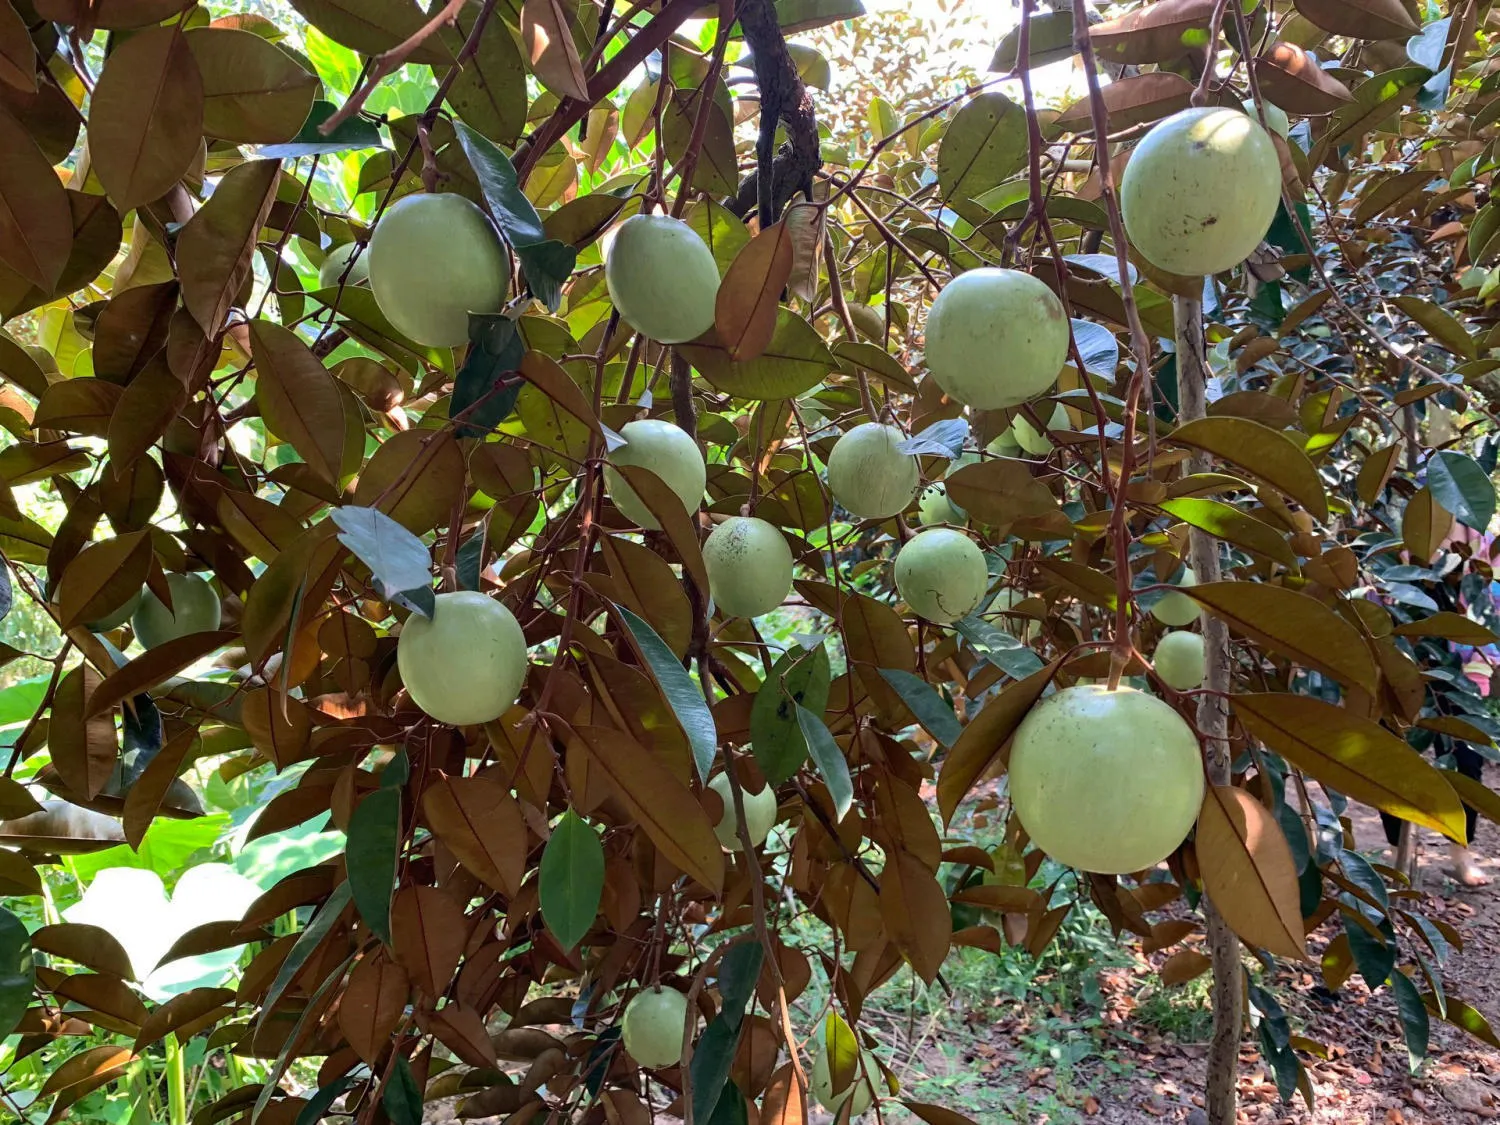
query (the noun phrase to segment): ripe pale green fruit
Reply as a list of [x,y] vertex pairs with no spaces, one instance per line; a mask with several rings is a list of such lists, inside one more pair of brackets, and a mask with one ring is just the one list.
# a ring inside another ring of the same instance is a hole
[[[1176,591],[1169,591],[1152,605],[1150,612],[1161,623],[1173,628],[1181,628],[1192,624],[1198,620],[1202,611],[1199,604],[1187,595]],[[1195,572],[1186,566],[1177,585],[1185,587],[1195,586],[1197,582]]]
[[526,640],[515,617],[502,603],[474,590],[437,594],[432,619],[412,614],[402,627],[397,646],[398,669],[412,701],[435,720],[455,725],[482,724],[498,717],[516,701],[527,670]]
[[836,1117],[846,1102],[851,1102],[849,1116],[850,1120],[860,1117],[875,1100],[875,1082],[882,1080],[876,1056],[867,1048],[861,1048],[860,1063],[849,1085],[835,1094],[832,1085],[832,1075],[827,1053],[826,1042],[820,1034],[810,1078],[812,1093],[825,1110]]
[[1204,640],[1200,634],[1184,631],[1172,631],[1165,634],[1158,643],[1153,656],[1155,671],[1164,683],[1178,691],[1187,691],[1200,687],[1205,677],[1206,666]]
[[155,648],[169,641],[194,633],[216,630],[221,622],[221,607],[218,595],[207,581],[197,575],[170,573],[167,579],[173,605],[171,611],[147,588],[133,617],[133,627],[136,638],[146,649]]
[[721,524],[710,534],[703,547],[703,556],[713,599],[721,612],[732,616],[757,617],[779,606],[790,592],[793,576],[793,556],[785,537],[777,527],[756,517],[733,517]]
[[986,451],[997,456],[1008,457],[1017,457],[1022,451],[1020,445],[1013,432],[1012,427],[1008,426],[986,446]]
[[[1267,100],[1264,104],[1265,112],[1265,122],[1272,132],[1278,135],[1284,140],[1288,139],[1290,128],[1290,120],[1285,110]],[[1246,113],[1254,120],[1258,122],[1260,118],[1253,99],[1245,99],[1242,103]]]
[[[756,793],[743,789],[744,810],[752,847],[759,847],[767,838],[777,816],[778,804],[774,789],[768,785]],[[739,824],[727,775],[721,772],[708,781],[708,788],[717,793],[723,802],[724,812],[714,827],[715,834],[724,848],[736,852],[740,851],[741,844],[738,832]]]
[[[339,245],[329,251],[319,271],[319,286],[326,289],[338,286],[342,277],[346,286],[364,285],[368,283],[370,272],[370,252],[367,246],[350,267],[348,262],[360,244],[352,242]],[[347,266],[348,276],[343,278]]]
[[939,482],[930,485],[923,489],[918,499],[918,520],[924,527],[942,524],[964,525],[967,521],[967,514],[965,510],[953,503],[944,484]]
[[920,479],[918,460],[914,455],[900,452],[899,447],[906,439],[897,427],[867,421],[852,428],[837,440],[828,458],[828,483],[836,501],[859,518],[887,518],[904,510],[916,493]]
[[639,992],[627,1005],[622,1022],[622,1038],[626,1050],[639,1065],[648,1069],[660,1069],[676,1065],[681,1061],[685,1026],[688,1008],[686,995],[675,990],[657,988]]
[[1276,149],[1266,130],[1239,109],[1198,107],[1183,110],[1155,125],[1132,152],[1121,182],[1121,206],[1128,239],[1145,258],[1160,269],[1186,276],[1215,274],[1236,266],[1252,253],[1266,234],[1275,215],[1281,196],[1281,169]]
[[434,347],[453,347],[468,343],[469,313],[494,314],[501,311],[510,280],[511,259],[486,213],[460,194],[424,194],[406,196],[390,207],[377,223],[366,251],[369,262],[369,283],[382,313],[400,333],[421,344]]
[[970,270],[951,280],[930,307],[925,329],[925,361],[934,379],[949,397],[978,409],[1001,409],[1032,399],[1052,387],[1066,360],[1069,337],[1069,320],[1058,297],[1040,280],[1021,271],[987,267]]
[[[1053,447],[1053,443],[1047,433],[1039,432],[1029,419],[1019,413],[1013,420],[1010,431],[1014,439],[1021,449],[1035,456],[1045,456]],[[1071,423],[1065,407],[1058,403],[1047,418],[1047,430],[1067,430],[1071,428]]]
[[673,423],[658,419],[642,419],[625,424],[619,431],[628,443],[612,451],[604,470],[606,492],[620,512],[642,528],[659,530],[660,523],[615,466],[638,466],[654,473],[680,498],[686,511],[691,515],[698,510],[706,484],[706,466],[702,453],[693,438]]
[[1179,847],[1196,821],[1205,788],[1198,740],[1186,722],[1166,702],[1126,686],[1110,692],[1103,684],[1064,688],[1033,708],[1014,735],[1009,770],[1009,787],[1014,812],[1036,845],[1062,864],[1097,873],[1120,874],[1152,867]]
[[988,588],[988,570],[983,554],[967,535],[951,528],[933,528],[919,533],[903,545],[896,558],[894,570],[898,592],[914,612],[932,622],[945,625],[966,616],[980,605]]
[[669,344],[693,340],[713,326],[720,275],[712,252],[693,228],[681,220],[659,215],[634,215],[618,227],[606,255],[606,282],[611,301],[627,324],[650,339]]
[[145,593],[144,587],[116,610],[95,621],[86,624],[86,628],[95,633],[106,633],[119,627],[134,616],[142,603]]

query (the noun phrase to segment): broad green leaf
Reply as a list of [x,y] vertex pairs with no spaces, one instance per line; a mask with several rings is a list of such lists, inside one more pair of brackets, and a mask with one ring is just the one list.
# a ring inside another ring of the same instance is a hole
[[[1054,12],[1034,12],[1030,19],[1027,63],[1032,70],[1074,55],[1072,11],[1065,8]],[[1002,39],[989,65],[990,72],[1007,74],[1015,70],[1019,64],[1020,30],[1018,25]]]
[[1296,554],[1283,534],[1270,525],[1232,505],[1211,499],[1193,498],[1179,498],[1162,501],[1160,508],[1181,521],[1226,541],[1267,557],[1290,568],[1298,566]]
[[1036,653],[1016,637],[981,617],[974,615],[962,619],[954,624],[956,631],[986,660],[1014,679],[1024,679],[1041,669],[1044,663]]
[[615,607],[620,614],[673,712],[688,738],[699,777],[706,782],[710,774],[717,747],[717,729],[709,706],[701,691],[688,672],[650,624],[618,603]]
[[481,437],[491,432],[510,416],[525,384],[517,374],[526,348],[513,320],[507,316],[470,314],[471,344],[455,380],[454,392],[449,403],[449,417],[464,417],[455,429],[460,437]]
[[556,824],[544,850],[540,865],[539,899],[544,919],[566,951],[575,948],[591,926],[598,911],[604,883],[604,856],[602,846],[595,831],[570,808]]
[[763,951],[758,940],[743,940],[732,945],[721,960],[719,972],[720,1011],[695,1046],[691,1066],[695,1120],[716,1121],[716,1110],[721,1107],[721,1098],[733,1089],[729,1076],[739,1038],[743,1015],[760,973]]
[[259,156],[281,160],[332,153],[383,148],[383,143],[379,131],[375,124],[359,116],[353,117],[341,123],[327,136],[322,135],[321,126],[338,109],[333,103],[319,100],[314,103],[305,122],[296,136],[286,143],[261,147],[257,151]]
[[1373,934],[1355,918],[1346,912],[1344,916],[1344,929],[1357,970],[1370,990],[1374,992],[1388,980],[1394,971],[1396,956],[1396,949],[1393,941],[1388,941],[1385,935]]
[[1434,453],[1427,463],[1426,484],[1439,504],[1467,526],[1482,532],[1487,529],[1496,509],[1495,487],[1489,476],[1473,458],[1455,450],[1444,450]]
[[346,505],[331,510],[330,517],[340,530],[337,539],[369,567],[374,576],[391,592],[403,592],[431,585],[431,558],[427,547],[409,530],[378,509]]
[[809,322],[785,307],[778,309],[774,332],[763,352],[753,359],[738,362],[730,358],[728,347],[709,334],[692,343],[679,345],[678,350],[717,389],[741,399],[764,400],[794,398],[821,383],[838,364],[822,338]]
[[1327,498],[1316,468],[1299,445],[1282,432],[1248,419],[1229,416],[1212,416],[1188,422],[1171,433],[1166,439],[1172,443],[1198,449],[1235,464],[1299,502],[1321,522],[1328,518]]
[[801,705],[820,715],[827,707],[831,675],[826,646],[820,644],[809,650],[790,650],[779,658],[757,693],[750,715],[751,746],[760,769],[772,785],[779,785],[795,774],[807,757],[808,748],[795,707]]
[[842,820],[853,804],[853,789],[847,761],[821,716],[800,705],[796,705],[798,720],[810,754],[824,781],[834,802],[836,818]]
[[382,1089],[382,1106],[393,1125],[423,1125],[423,1097],[409,1063],[405,1056],[397,1056],[394,1066]]
[[775,9],[778,22],[783,33],[787,35],[824,26],[838,22],[855,19],[865,14],[865,9],[861,0],[775,0]]
[[34,975],[31,942],[26,926],[10,911],[0,906],[0,1041],[10,1035],[18,1025],[32,998]]
[[352,899],[352,887],[347,880],[337,886],[298,937],[278,971],[266,996],[257,1025],[262,1026],[266,1018],[274,1009],[292,980],[336,924]]
[[951,707],[931,684],[917,676],[900,670],[880,669],[880,674],[899,695],[929,734],[945,747],[951,747],[962,733],[962,728]]
[[401,819],[401,793],[397,788],[381,788],[365,796],[355,808],[350,817],[346,852],[348,880],[356,907],[372,932],[389,946],[391,938],[391,906],[398,856]]
[[352,1076],[344,1076],[317,1090],[308,1100],[299,1113],[294,1125],[320,1125],[332,1105],[355,1080]]
[[1427,1054],[1430,1031],[1430,1021],[1428,1012],[1416,987],[1404,973],[1398,971],[1391,973],[1390,982],[1397,1003],[1407,1049],[1410,1072],[1416,1073]]
[[938,151],[937,176],[945,201],[971,200],[1025,167],[1029,139],[1025,111],[1002,93],[991,91],[978,95],[963,105],[947,128]]

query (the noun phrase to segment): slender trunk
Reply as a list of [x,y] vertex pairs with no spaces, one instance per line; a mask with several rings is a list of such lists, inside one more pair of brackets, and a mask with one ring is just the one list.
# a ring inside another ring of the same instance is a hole
[[[1206,895],[1204,902],[1212,977],[1213,1028],[1207,1064],[1206,1106],[1209,1125],[1235,1125],[1238,1056],[1243,1020],[1240,943]],[[1197,723],[1204,736],[1209,783],[1224,786],[1231,781],[1225,696],[1229,689],[1228,627],[1218,617],[1203,617],[1208,694],[1199,697]],[[1178,296],[1174,298],[1174,319],[1181,420],[1188,421],[1205,416],[1207,376],[1201,301]],[[1222,580],[1217,540],[1202,530],[1190,530],[1190,563],[1200,584]],[[1211,468],[1208,455],[1198,454],[1189,460],[1189,472],[1205,472]]]

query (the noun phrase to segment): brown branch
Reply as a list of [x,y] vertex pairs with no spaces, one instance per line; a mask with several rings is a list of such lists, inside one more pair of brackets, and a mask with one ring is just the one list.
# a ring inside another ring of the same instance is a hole
[[[320,126],[320,132],[326,137],[342,124],[358,113],[379,83],[406,63],[411,55],[443,27],[453,23],[467,0],[449,0],[448,4],[435,16],[405,40],[374,58],[364,81],[349,97],[341,107]],[[462,57],[454,65],[462,65]]]
[[[757,168],[743,183],[728,209],[742,218],[754,207],[758,215],[760,229],[766,229],[778,219],[785,204],[799,191],[811,201],[813,178],[822,164],[814,103],[788,50],[772,0],[740,0],[737,12],[751,56],[760,96],[760,130],[757,142]],[[775,137],[778,120],[786,125],[789,142],[778,155],[775,151]]]

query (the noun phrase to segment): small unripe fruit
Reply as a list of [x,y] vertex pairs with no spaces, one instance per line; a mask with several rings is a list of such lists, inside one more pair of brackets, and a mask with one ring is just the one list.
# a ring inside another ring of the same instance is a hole
[[887,518],[904,510],[915,495],[920,481],[918,459],[913,455],[901,452],[898,447],[906,440],[901,431],[892,426],[869,422],[853,427],[837,440],[828,458],[828,484],[835,498],[843,507],[860,518]]
[[[359,247],[359,243],[351,242],[339,245],[330,250],[319,270],[319,286],[324,289],[337,287],[342,279],[346,286],[364,285],[368,283],[370,272],[370,252],[367,246],[350,267],[350,259]],[[347,267],[348,275],[344,276]]]
[[991,604],[989,612],[1003,614],[994,619],[996,625],[1025,644],[1029,644],[1032,638],[1038,633],[1040,625],[1034,619],[1017,615],[1003,616],[1009,611],[1029,597],[1026,591],[1010,587],[1000,589]]
[[461,194],[412,194],[396,202],[377,222],[366,251],[369,261],[369,282],[381,312],[399,332],[415,342],[432,347],[455,347],[469,342],[469,313],[493,314],[500,313],[510,281],[511,257],[486,214]]
[[702,453],[693,438],[678,426],[660,419],[642,419],[625,424],[620,431],[627,444],[612,451],[604,470],[606,492],[620,512],[642,528],[659,531],[661,524],[615,466],[638,466],[654,473],[678,496],[689,515],[698,511],[706,484],[706,467]]
[[649,338],[667,344],[691,341],[713,326],[720,275],[712,253],[697,232],[684,221],[666,216],[640,214],[629,218],[616,229],[606,257],[606,281],[611,302],[628,325]]
[[1130,243],[1157,268],[1185,276],[1213,275],[1238,265],[1253,252],[1268,231],[1281,198],[1281,167],[1273,141],[1261,125],[1239,110],[1220,107],[1198,107],[1184,110],[1156,124],[1132,152],[1121,182],[1121,209]]
[[480,724],[497,718],[516,701],[527,670],[526,641],[516,618],[502,603],[475,590],[437,594],[432,619],[412,614],[403,625],[397,647],[398,668],[409,696],[423,711],[440,722],[456,725]]
[[894,563],[895,581],[899,594],[916,613],[934,623],[947,624],[967,616],[980,605],[988,588],[988,570],[983,554],[966,534],[949,528],[935,528],[918,533],[901,548]]
[[639,1065],[648,1069],[660,1069],[677,1065],[681,1061],[688,1005],[685,994],[672,989],[655,988],[638,993],[627,1006],[622,1021],[622,1038],[625,1049]]
[[1135,689],[1086,685],[1062,689],[1032,709],[1015,732],[1009,767],[1009,787],[1014,813],[1037,846],[1060,863],[1094,873],[1123,874],[1153,867],[1180,846],[1197,819],[1204,793],[1202,758],[1195,733],[1175,710],[1161,700]]
[[860,1048],[860,1062],[848,1086],[835,1094],[832,1085],[832,1077],[825,1040],[820,1034],[810,1078],[812,1093],[825,1110],[836,1117],[846,1102],[850,1102],[849,1120],[859,1118],[875,1100],[875,1082],[882,1080],[876,1056],[867,1048]]
[[118,609],[97,620],[87,623],[86,628],[95,633],[106,633],[119,627],[134,616],[144,599],[145,591],[144,586]]
[[1165,634],[1158,643],[1153,658],[1154,669],[1162,681],[1175,690],[1186,691],[1200,687],[1205,677],[1206,667],[1204,639],[1200,634],[1184,631],[1173,631]]
[[[767,838],[777,816],[778,804],[774,789],[768,785],[756,793],[743,789],[744,810],[752,847],[759,847]],[[734,852],[742,850],[738,829],[739,824],[727,775],[721,772],[708,782],[708,788],[717,793],[723,802],[724,812],[714,827],[715,834],[723,847]]]
[[1013,458],[1019,456],[1022,451],[1012,427],[1008,426],[986,446],[986,451],[997,456]]
[[964,525],[967,521],[967,512],[953,502],[947,493],[946,486],[941,483],[935,483],[922,490],[918,503],[918,520],[924,526],[943,524]]
[[773,524],[755,517],[733,517],[720,525],[710,534],[703,547],[703,556],[713,600],[722,613],[734,616],[757,617],[779,606],[790,592],[793,578],[793,556],[785,537]]
[[[1186,627],[1196,622],[1202,613],[1201,606],[1188,595],[1174,590],[1167,592],[1151,606],[1150,612],[1161,623],[1174,628]],[[1185,568],[1177,586],[1190,587],[1197,585],[1196,576],[1192,568]]]
[[[1015,440],[1022,450],[1034,456],[1045,456],[1053,447],[1053,443],[1047,433],[1038,431],[1024,414],[1018,414],[1014,419],[1010,429]],[[1061,404],[1057,404],[1047,418],[1046,425],[1048,431],[1070,429],[1071,423],[1066,410]]]
[[[1265,124],[1274,133],[1280,136],[1284,140],[1288,139],[1290,130],[1290,120],[1285,110],[1271,102],[1264,101]],[[1245,99],[1242,103],[1246,113],[1259,123],[1260,117],[1253,99]]]
[[1041,280],[1020,271],[987,267],[970,270],[951,280],[933,302],[926,323],[925,360],[933,378],[949,397],[978,409],[1001,409],[1033,399],[1052,386],[1066,361],[1069,337],[1069,320],[1058,297]]
[[173,605],[171,610],[147,588],[133,617],[133,628],[136,638],[144,648],[152,649],[172,640],[195,633],[217,630],[221,620],[221,607],[218,595],[207,581],[195,575],[174,573],[166,575]]

